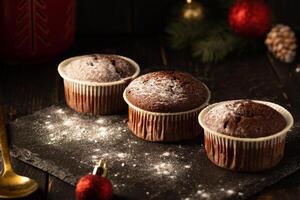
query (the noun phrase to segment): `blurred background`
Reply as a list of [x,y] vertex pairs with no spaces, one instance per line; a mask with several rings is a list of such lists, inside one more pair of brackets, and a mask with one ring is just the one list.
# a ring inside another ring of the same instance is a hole
[[[92,0],[86,1],[82,0],[78,0],[78,7],[77,5],[78,13],[77,15],[78,19],[78,35],[85,35],[110,34],[140,34],[145,35],[158,34],[162,33],[170,15],[177,5],[185,2],[186,1],[170,0],[112,0],[106,1]],[[274,17],[274,23],[283,23],[292,26],[295,30],[300,30],[300,19],[299,15],[300,1],[294,0],[267,0],[266,2],[271,6]],[[201,3],[206,4],[215,0],[202,0]],[[223,1],[215,1],[217,4]]]

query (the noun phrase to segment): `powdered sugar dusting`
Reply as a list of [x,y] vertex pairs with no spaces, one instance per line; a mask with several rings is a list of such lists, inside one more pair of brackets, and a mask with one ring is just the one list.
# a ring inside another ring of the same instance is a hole
[[[116,56],[111,56],[107,55],[103,56],[99,55],[91,55],[89,56],[84,56],[70,62],[64,69],[66,75],[74,79],[83,81],[102,82],[108,82],[117,81],[127,77],[133,74],[133,67],[128,63],[124,60],[121,59]],[[118,64],[118,66],[115,65]]]
[[202,105],[208,100],[209,92],[205,86],[198,80],[191,75],[187,73],[183,72],[169,71],[158,71],[143,75],[132,81],[126,89],[126,96],[129,102],[138,107],[149,111],[156,112],[161,112],[165,113],[172,112],[179,112],[191,110],[196,108]]
[[[120,126],[114,127],[110,127],[102,126],[103,123],[109,123],[104,119],[96,119],[94,125],[90,127],[90,124],[83,124],[84,119],[79,118],[76,116],[69,116],[69,113],[65,113],[60,109],[55,110],[55,115],[51,116],[52,117],[47,116],[48,119],[40,123],[43,125],[44,123],[44,128],[48,130],[54,132],[47,135],[48,140],[46,140],[48,144],[56,145],[60,145],[62,141],[67,141],[71,142],[73,141],[88,140],[95,143],[99,141],[107,141],[113,139],[112,142],[121,137],[121,133],[114,133],[120,131]],[[102,123],[98,122],[102,121]]]
[[[49,146],[56,149],[63,149],[67,146],[76,144],[74,151],[78,151],[80,157],[80,166],[95,166],[101,158],[107,161],[109,166],[118,166],[124,170],[113,171],[110,177],[113,177],[114,190],[118,191],[127,186],[127,181],[143,173],[139,179],[148,179],[150,176],[155,181],[162,178],[167,179],[171,182],[179,181],[190,171],[193,166],[190,162],[186,160],[185,156],[176,152],[167,150],[161,152],[144,150],[144,145],[149,143],[138,140],[133,136],[128,129],[124,120],[124,116],[109,116],[91,117],[79,114],[68,109],[54,108],[51,111],[40,115],[31,128],[35,131],[41,132],[43,136],[38,143],[44,146]],[[86,156],[82,156],[81,151],[90,153]],[[138,175],[127,171],[139,171]],[[77,145],[81,145],[79,149]],[[179,146],[180,150],[183,147]],[[76,159],[74,156],[72,159]]]
[[147,98],[151,98],[153,94],[155,94],[162,104],[171,102],[184,100],[187,99],[186,93],[184,89],[177,79],[170,79],[169,77],[165,76],[159,76],[151,79],[145,79],[142,77],[138,78],[129,85],[128,90],[133,90],[138,91],[138,95],[141,95],[146,97]]
[[[141,199],[161,199],[160,197],[171,194],[170,199],[216,199],[222,197],[231,198],[248,196],[242,192],[244,186],[249,183],[249,179],[245,179],[237,174],[233,174],[234,179],[228,179],[228,174],[223,171],[219,170],[210,163],[206,164],[207,160],[203,148],[198,144],[193,143],[183,144],[166,144],[147,142],[139,139],[131,134],[126,125],[126,115],[112,116],[103,116],[95,117],[78,114],[68,108],[54,106],[26,117],[17,119],[12,126],[12,139],[16,141],[14,137],[22,138],[22,142],[25,142],[30,151],[35,153],[45,162],[49,161],[63,170],[67,170],[74,175],[73,180],[87,173],[92,171],[94,165],[101,159],[106,160],[108,165],[108,176],[113,185],[114,193],[118,195],[128,195],[129,191],[138,192]],[[47,169],[45,170],[65,180],[65,178],[57,173]],[[26,160],[30,163],[32,158],[26,154]],[[258,183],[265,183],[262,178]]]
[[218,118],[222,117],[225,118],[227,114],[234,114],[235,112],[241,104],[241,102],[235,101],[229,101],[225,103],[222,103],[211,109],[207,114],[207,116],[209,116],[213,118]]

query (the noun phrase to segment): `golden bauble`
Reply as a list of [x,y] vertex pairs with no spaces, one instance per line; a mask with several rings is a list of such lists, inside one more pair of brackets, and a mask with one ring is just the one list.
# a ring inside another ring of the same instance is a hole
[[180,17],[183,21],[188,22],[197,22],[201,21],[204,17],[204,7],[199,3],[191,0],[187,0],[186,4],[182,7]]

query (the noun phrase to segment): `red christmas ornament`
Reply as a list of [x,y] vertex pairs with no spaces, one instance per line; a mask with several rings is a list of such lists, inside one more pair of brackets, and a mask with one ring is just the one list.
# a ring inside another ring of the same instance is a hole
[[229,24],[235,33],[245,37],[257,37],[262,36],[267,33],[271,26],[271,10],[269,6],[262,0],[237,0],[234,4],[230,9],[228,18]]
[[107,172],[106,163],[102,161],[100,161],[99,165],[95,167],[93,173],[82,177],[79,181],[76,186],[76,200],[111,200],[113,196],[113,190],[111,182],[105,177]]

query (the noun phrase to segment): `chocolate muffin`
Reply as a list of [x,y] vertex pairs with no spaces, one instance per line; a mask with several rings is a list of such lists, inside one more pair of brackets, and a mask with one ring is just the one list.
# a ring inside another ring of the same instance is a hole
[[142,109],[153,112],[161,112],[165,113],[172,112],[180,112],[190,110],[200,106],[207,100],[208,96],[208,91],[206,86],[201,82],[188,73],[171,71],[158,71],[160,72],[155,72],[144,75],[136,79],[127,87],[126,92],[126,96],[129,101],[134,105]]
[[124,98],[129,106],[129,117],[128,126],[136,136],[149,141],[163,141],[167,142],[191,139],[200,134],[200,128],[197,122],[197,116],[200,111],[208,102],[210,97],[210,93],[208,89],[203,83],[187,73],[175,71],[161,71],[157,72],[149,73],[139,77],[130,83],[124,92]]
[[229,101],[225,103],[215,107],[206,114],[204,118],[204,123],[212,130],[219,132],[223,134],[232,136],[236,137],[249,138],[255,138],[267,136],[274,134],[280,131],[285,128],[286,122],[283,116],[278,112],[272,108],[266,105],[259,103],[254,102],[250,100],[240,100],[236,101]]
[[244,100],[234,100],[217,103],[209,106],[202,110],[199,116],[199,122],[204,130],[205,148],[208,157],[212,162],[221,167],[231,169],[237,171],[244,171],[249,172],[266,170],[277,165],[282,158],[284,153],[285,141],[288,130],[293,126],[293,118],[287,110],[280,106],[271,102]]
[[137,77],[140,71],[138,64],[128,58],[122,56],[114,55],[95,54],[93,55],[89,55],[74,57],[61,62],[58,68],[59,74],[64,78],[65,97],[67,105],[78,112],[96,115],[103,114],[114,114],[126,109],[127,106],[122,97],[122,93],[129,83],[132,80]]

